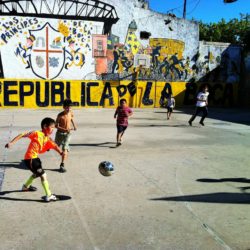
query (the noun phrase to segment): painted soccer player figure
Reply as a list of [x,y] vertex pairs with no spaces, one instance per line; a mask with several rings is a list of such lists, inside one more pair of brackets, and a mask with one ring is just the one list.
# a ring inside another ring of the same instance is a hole
[[120,146],[122,143],[121,139],[124,134],[124,133],[128,126],[128,117],[129,117],[133,114],[132,109],[127,106],[127,102],[126,99],[122,99],[120,100],[120,104],[117,108],[115,112],[114,117],[115,119],[117,116],[117,137],[116,135],[117,142],[117,146]]
[[189,125],[192,126],[192,123],[198,114],[201,112],[203,113],[202,117],[200,121],[200,123],[203,127],[204,125],[204,119],[207,117],[208,113],[208,108],[207,110],[208,102],[208,96],[209,94],[207,85],[202,88],[202,91],[198,93],[197,98],[195,113],[192,116],[189,121]]
[[55,121],[51,118],[44,118],[41,123],[42,130],[33,131],[21,133],[4,146],[7,148],[9,148],[19,140],[22,138],[28,138],[31,140],[25,155],[24,158],[24,162],[27,168],[33,173],[22,187],[22,191],[35,191],[38,189],[31,185],[35,178],[40,177],[42,185],[46,194],[45,199],[46,202],[52,201],[56,201],[57,199],[55,195],[51,193],[48,182],[46,174],[42,166],[42,162],[38,157],[38,155],[46,152],[50,149],[53,149],[59,153],[63,158],[64,153],[50,137],[55,127]]
[[75,123],[73,119],[74,117],[72,109],[71,111],[72,101],[69,99],[65,99],[63,103],[63,108],[64,110],[58,114],[56,121],[56,126],[57,130],[55,138],[55,141],[59,147],[61,147],[64,152],[64,156],[62,157],[62,161],[60,165],[60,171],[61,173],[66,172],[66,170],[64,165],[66,158],[67,160],[69,149],[70,151],[69,144],[71,137],[71,133],[72,128],[71,127],[71,123],[73,126],[73,130],[77,130]]
[[24,64],[27,64],[26,69],[30,68],[31,66],[31,60],[30,58],[33,46],[33,44],[36,39],[34,35],[29,35],[31,36],[27,37],[27,41],[26,45],[21,45],[23,44],[19,43],[18,47],[17,47],[15,52],[14,52],[16,56],[20,56],[21,57]]

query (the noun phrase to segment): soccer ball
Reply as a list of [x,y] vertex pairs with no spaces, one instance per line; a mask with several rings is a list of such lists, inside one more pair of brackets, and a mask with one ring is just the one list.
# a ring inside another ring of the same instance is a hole
[[108,161],[104,161],[100,163],[99,166],[99,172],[104,176],[111,176],[114,172],[114,167],[112,163]]

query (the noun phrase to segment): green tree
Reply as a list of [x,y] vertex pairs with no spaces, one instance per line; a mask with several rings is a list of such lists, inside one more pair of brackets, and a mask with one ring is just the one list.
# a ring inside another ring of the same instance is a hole
[[250,15],[248,14],[240,14],[240,18],[239,19],[235,18],[227,22],[223,19],[217,23],[210,23],[206,24],[199,20],[200,40],[201,40],[217,42],[222,42],[242,45],[248,48],[250,47]]

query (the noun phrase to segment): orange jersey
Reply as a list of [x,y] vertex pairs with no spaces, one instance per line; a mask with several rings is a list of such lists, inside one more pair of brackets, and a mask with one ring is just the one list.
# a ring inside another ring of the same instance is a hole
[[23,133],[22,137],[27,138],[29,138],[31,141],[25,154],[24,159],[29,159],[38,158],[38,155],[47,151],[50,149],[55,149],[57,146],[55,142],[49,137],[45,135],[42,131],[33,131],[29,132]]

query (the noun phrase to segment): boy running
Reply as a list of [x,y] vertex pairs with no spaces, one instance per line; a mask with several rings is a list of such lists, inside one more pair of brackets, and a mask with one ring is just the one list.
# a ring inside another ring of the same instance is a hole
[[175,106],[175,100],[172,96],[172,94],[170,94],[167,100],[167,119],[168,121],[171,117],[171,115]]
[[61,146],[64,153],[64,154],[62,158],[62,161],[60,165],[60,171],[61,173],[66,172],[65,168],[64,163],[67,158],[69,150],[70,150],[69,146],[70,138],[71,140],[71,135],[70,131],[72,130],[71,126],[71,122],[73,126],[73,130],[76,130],[76,126],[73,119],[74,116],[72,110],[71,111],[72,102],[70,99],[66,99],[63,103],[63,109],[65,110],[58,114],[56,121],[56,126],[57,130],[55,138],[55,141],[60,148]]
[[117,116],[117,138],[116,136],[117,142],[117,146],[119,146],[123,143],[122,142],[121,140],[124,133],[128,126],[128,117],[129,117],[133,114],[132,109],[131,109],[127,106],[127,102],[126,99],[122,99],[120,100],[120,104],[117,108],[115,112],[114,117],[115,119]]
[[31,185],[35,178],[40,177],[42,185],[46,194],[45,199],[46,202],[55,201],[57,200],[56,195],[52,194],[50,190],[49,185],[45,171],[42,167],[42,163],[38,156],[40,154],[44,153],[50,149],[53,149],[59,153],[63,158],[64,153],[50,137],[55,127],[55,121],[51,118],[44,118],[41,123],[42,131],[34,131],[21,133],[4,146],[7,148],[9,148],[19,140],[22,138],[29,138],[31,141],[24,157],[24,162],[28,169],[33,173],[22,187],[22,191],[35,191],[38,189]]
[[197,97],[195,113],[192,116],[188,122],[191,127],[192,125],[192,123],[195,119],[197,115],[201,112],[203,113],[202,117],[199,123],[203,126],[204,126],[204,121],[208,114],[208,107],[207,109],[208,103],[208,97],[209,95],[208,88],[207,86],[203,86],[202,91],[198,93]]

